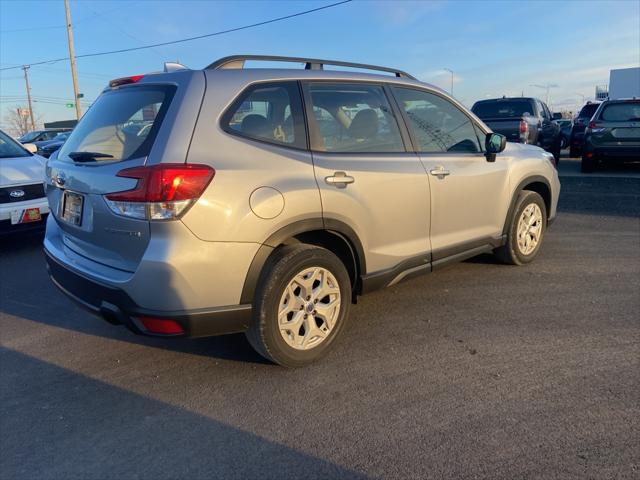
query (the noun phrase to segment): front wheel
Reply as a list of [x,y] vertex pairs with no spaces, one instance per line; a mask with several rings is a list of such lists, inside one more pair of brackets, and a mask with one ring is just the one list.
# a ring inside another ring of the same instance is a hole
[[527,190],[520,192],[512,215],[510,219],[507,234],[507,241],[505,245],[494,250],[495,255],[504,263],[514,265],[522,265],[531,262],[538,255],[546,229],[547,221],[547,213],[544,201],[538,193]]
[[351,298],[351,282],[344,264],[332,253],[326,249],[304,244],[283,247],[275,251],[266,264],[255,299],[253,323],[246,335],[252,346],[264,357],[278,364],[289,367],[300,367],[317,360],[326,354],[346,324]]

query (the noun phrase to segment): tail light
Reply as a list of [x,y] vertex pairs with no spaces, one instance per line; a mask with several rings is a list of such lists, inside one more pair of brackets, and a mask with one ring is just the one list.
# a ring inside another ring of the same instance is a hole
[[527,122],[523,120],[521,120],[519,126],[519,132],[520,134],[524,134],[528,133],[529,127]]
[[179,218],[202,194],[214,176],[215,170],[207,165],[191,164],[157,164],[159,165],[137,167],[121,170],[116,176],[138,180],[136,187],[130,190],[112,193],[105,195],[106,203],[113,212],[122,216],[150,220],[171,220]]
[[590,121],[587,127],[587,129],[592,133],[598,133],[602,132],[606,129],[605,128],[601,126],[601,125],[594,121]]

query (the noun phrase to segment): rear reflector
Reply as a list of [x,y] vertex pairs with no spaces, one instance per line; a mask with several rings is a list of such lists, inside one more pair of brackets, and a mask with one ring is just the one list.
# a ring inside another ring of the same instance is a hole
[[123,85],[136,83],[141,80],[144,76],[145,75],[136,75],[128,77],[124,77],[112,80],[108,83],[111,88]]
[[140,317],[140,320],[146,329],[151,333],[169,335],[184,334],[184,329],[177,322],[173,320],[153,318],[154,317]]

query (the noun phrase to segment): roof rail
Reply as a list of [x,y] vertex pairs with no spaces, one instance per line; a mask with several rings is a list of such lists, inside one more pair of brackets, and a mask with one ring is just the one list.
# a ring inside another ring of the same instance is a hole
[[244,68],[245,61],[249,60],[254,61],[277,62],[305,63],[305,70],[322,70],[325,65],[339,66],[387,72],[392,73],[397,77],[402,77],[414,80],[417,79],[411,75],[401,70],[386,67],[342,61],[328,60],[299,57],[276,56],[260,55],[234,55],[221,58],[205,68],[208,69],[240,69]]

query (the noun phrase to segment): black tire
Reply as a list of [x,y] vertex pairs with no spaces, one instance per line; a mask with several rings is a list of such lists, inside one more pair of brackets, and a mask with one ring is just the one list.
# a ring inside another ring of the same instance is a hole
[[[505,245],[494,250],[494,253],[499,260],[506,264],[515,265],[523,265],[529,263],[535,259],[539,252],[543,241],[547,225],[547,213],[544,201],[538,193],[531,191],[523,190],[518,195],[514,209],[508,225],[507,234],[507,241]],[[540,237],[538,243],[533,251],[526,255],[522,253],[517,241],[517,234],[518,222],[524,210],[533,203],[537,204],[542,214],[541,229]]]
[[569,154],[570,158],[575,158],[581,155],[579,151],[576,147],[572,146],[570,146],[570,149]]
[[[340,259],[327,249],[305,244],[299,244],[280,248],[273,253],[268,260],[261,275],[254,301],[252,325],[246,333],[246,337],[255,350],[268,360],[286,367],[300,367],[311,363],[326,355],[345,326],[348,316],[351,299],[351,282],[348,272]],[[340,292],[341,303],[336,323],[326,338],[316,347],[306,350],[299,350],[287,344],[279,330],[278,321],[278,309],[281,298],[287,286],[294,276],[305,269],[314,266],[321,267],[329,271],[336,279]]]
[[562,139],[559,137],[556,142],[551,152],[553,154],[555,161],[556,167],[560,161],[560,157],[562,148]]
[[593,157],[589,158],[583,155],[582,157],[581,164],[581,172],[586,173],[591,173],[595,171],[596,169],[597,164],[597,160]]

